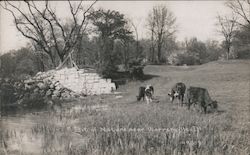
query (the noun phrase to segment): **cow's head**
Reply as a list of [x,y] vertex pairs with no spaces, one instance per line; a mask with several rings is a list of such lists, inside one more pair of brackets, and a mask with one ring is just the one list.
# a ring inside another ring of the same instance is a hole
[[140,99],[140,97],[138,96],[136,96],[138,102]]
[[218,105],[216,100],[213,101],[208,105],[212,107],[211,108],[217,109]]
[[218,106],[217,101],[213,100],[215,101],[212,101],[207,105],[214,109],[217,109]]
[[170,98],[171,103],[174,99],[174,95],[175,93],[171,91],[172,92],[168,93],[169,98],[170,96]]
[[181,86],[177,86],[177,89],[174,93],[174,97],[177,97],[175,98],[179,97],[182,91],[182,87]]
[[179,96],[179,92],[177,90],[174,94],[174,97],[178,98],[177,97]]
[[150,89],[152,92],[154,90],[153,86],[150,84],[148,84],[145,89]]

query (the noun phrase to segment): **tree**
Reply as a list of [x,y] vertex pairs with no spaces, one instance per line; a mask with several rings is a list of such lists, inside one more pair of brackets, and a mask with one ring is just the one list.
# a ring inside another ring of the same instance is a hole
[[142,58],[147,61],[151,61],[152,63],[151,58],[152,60],[151,54],[152,50],[151,52],[151,40],[149,39],[141,39],[140,42],[142,52],[141,57]]
[[135,24],[134,23],[132,20],[129,20],[129,21],[131,24],[134,30],[136,38],[136,46],[135,57],[137,60],[140,56],[142,52],[140,46],[139,37],[137,25]]
[[198,64],[202,64],[206,58],[208,56],[206,47],[205,43],[202,42],[197,40],[197,38],[191,38],[190,40],[186,42],[186,47],[187,53],[195,59],[195,63]]
[[1,64],[0,73],[0,77],[7,77],[12,76],[15,71],[16,67],[16,63],[12,52],[8,52],[8,53],[1,55],[0,60]]
[[205,62],[214,61],[218,60],[222,53],[221,51],[222,51],[221,47],[218,41],[214,40],[209,40],[204,44],[206,44],[207,54],[208,55],[205,59]]
[[103,67],[104,66],[107,68],[111,68],[110,66],[106,66],[107,65],[115,66],[116,54],[115,52],[114,54],[114,44],[115,40],[119,40],[123,42],[125,46],[129,41],[132,37],[132,33],[127,26],[127,22],[124,17],[124,15],[119,13],[120,12],[115,11],[99,9],[99,10],[92,12],[88,17],[92,22],[95,28],[95,32],[97,33],[99,39],[100,47],[99,53],[100,63],[99,65]]
[[162,54],[162,50],[164,39],[171,37],[176,31],[176,19],[173,14],[166,6],[160,5],[158,6],[154,6],[152,12],[149,13],[148,21],[148,26],[151,33],[151,38],[152,44],[151,49],[153,54],[151,55],[154,56],[155,44],[156,42],[157,50],[157,62],[160,63],[163,61]]
[[226,2],[226,6],[230,8],[232,11],[232,12],[236,14],[238,18],[238,20],[236,21],[239,26],[240,24],[240,30],[235,33],[236,34],[234,40],[234,51],[238,53],[238,58],[248,58],[250,57],[249,48],[250,41],[249,37],[250,27],[250,0],[236,0],[234,1],[228,1]]
[[250,30],[250,27],[246,26],[250,24],[250,0],[235,0],[233,1],[228,1],[226,2],[226,6],[230,8],[233,12],[234,13],[241,19],[241,21],[237,20],[236,22],[240,25],[244,27],[245,27]]
[[37,44],[44,52],[48,54],[55,67],[57,65],[55,61],[55,55],[59,57],[60,63],[62,62],[75,46],[79,38],[86,27],[86,16],[88,12],[95,3],[95,0],[87,9],[83,9],[82,0],[74,7],[72,3],[68,0],[68,5],[70,10],[72,22],[71,28],[67,30],[64,23],[58,17],[55,12],[51,7],[51,2],[47,1],[41,2],[38,7],[37,2],[33,1],[13,2],[7,1],[1,2],[1,7],[10,12],[14,19],[14,23],[18,31],[25,37],[31,40]]
[[177,41],[176,43],[176,38],[173,36],[171,36],[167,38],[164,40],[164,43],[163,50],[166,51],[163,56],[163,58],[165,58],[165,60],[163,59],[165,61],[167,61],[167,57],[169,57],[174,50],[175,52],[178,48]]
[[156,59],[155,61],[155,44],[156,46],[155,41],[155,28],[156,26],[154,17],[152,13],[150,13],[147,20],[148,21],[148,25],[150,32],[151,37],[150,38],[151,43],[150,44],[150,51],[149,56],[150,54],[149,60],[150,62],[155,63]]
[[19,76],[23,74],[28,75],[33,75],[39,71],[41,71],[41,67],[39,63],[37,63],[37,58],[34,52],[30,51],[32,50],[26,47],[23,47],[17,50],[13,50],[7,53],[0,56],[0,60],[2,64],[1,68],[0,69],[0,75],[4,77],[12,77],[19,78]]
[[221,30],[219,32],[223,35],[224,39],[224,46],[227,52],[227,61],[229,58],[230,51],[232,44],[232,42],[237,26],[236,22],[237,20],[236,16],[232,16],[232,17],[230,20],[226,15],[225,17],[219,16],[216,18],[218,19],[218,23],[220,26]]
[[235,37],[233,39],[232,43],[235,54],[237,54],[237,58],[241,58],[242,60],[242,58],[247,59],[245,58],[250,58],[250,50],[249,52],[250,46],[250,34],[249,27],[250,29],[250,24],[248,24],[249,29],[248,27],[247,29],[246,25],[245,27],[241,27],[240,29],[235,32]]

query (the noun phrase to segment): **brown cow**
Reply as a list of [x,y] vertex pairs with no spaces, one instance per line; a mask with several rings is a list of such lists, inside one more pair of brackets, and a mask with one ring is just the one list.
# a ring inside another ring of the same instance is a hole
[[189,109],[192,104],[200,106],[200,108],[202,108],[205,114],[207,111],[207,107],[209,106],[216,109],[217,107],[217,101],[212,100],[207,90],[208,89],[197,87],[189,87],[186,92],[185,99],[186,104],[187,102],[188,108]]

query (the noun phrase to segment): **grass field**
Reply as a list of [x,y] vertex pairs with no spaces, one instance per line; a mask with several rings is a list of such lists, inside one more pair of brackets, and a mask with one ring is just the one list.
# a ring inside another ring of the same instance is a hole
[[[188,67],[182,66],[147,66],[144,70],[145,74],[150,75],[151,79],[144,81],[129,82],[128,84],[120,86],[117,91],[121,94],[95,96],[91,96],[74,102],[68,103],[63,105],[63,109],[57,109],[54,113],[38,114],[32,117],[41,117],[44,121],[39,121],[34,125],[29,127],[26,132],[30,133],[31,137],[37,135],[42,135],[43,139],[42,145],[44,154],[100,154],[104,155],[127,154],[141,155],[152,154],[172,154],[177,155],[181,154],[228,155],[250,155],[250,64],[250,60],[231,60],[222,62],[213,62],[199,66],[192,66]],[[207,88],[211,97],[218,102],[218,111],[213,113],[205,114],[179,106],[170,103],[167,93],[173,84],[180,81],[184,82],[188,86],[197,86]],[[136,101],[136,96],[138,92],[138,86],[152,84],[155,89],[155,97],[158,101],[150,104]],[[6,140],[2,146],[2,152],[18,153],[27,151],[20,145],[19,149],[13,150],[6,146],[10,141],[14,129],[6,129],[2,133],[2,138]],[[14,134],[16,139],[18,134]],[[6,123],[2,120],[2,124]]]

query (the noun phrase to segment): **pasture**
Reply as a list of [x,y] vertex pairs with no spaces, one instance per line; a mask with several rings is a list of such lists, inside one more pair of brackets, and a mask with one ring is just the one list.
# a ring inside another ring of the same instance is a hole
[[[62,103],[62,107],[55,106],[53,111],[37,112],[12,116],[5,116],[1,118],[1,143],[0,154],[80,154],[97,155],[140,154],[144,155],[149,154],[163,154],[176,155],[183,154],[187,155],[191,154],[218,155],[250,155],[250,149],[250,60],[230,60],[228,61],[217,61],[198,66],[164,66],[150,65],[145,67],[144,71],[150,78],[144,81],[133,81],[119,87],[116,94],[111,95],[91,96],[67,103]],[[207,88],[212,99],[218,100],[218,111],[207,114],[203,114],[192,110],[188,111],[186,107],[177,106],[176,102],[172,105],[167,94],[173,84],[182,81],[188,86],[197,86]],[[155,89],[155,98],[159,101],[148,104],[144,101],[136,102],[136,96],[138,93],[138,87],[151,83]]]

